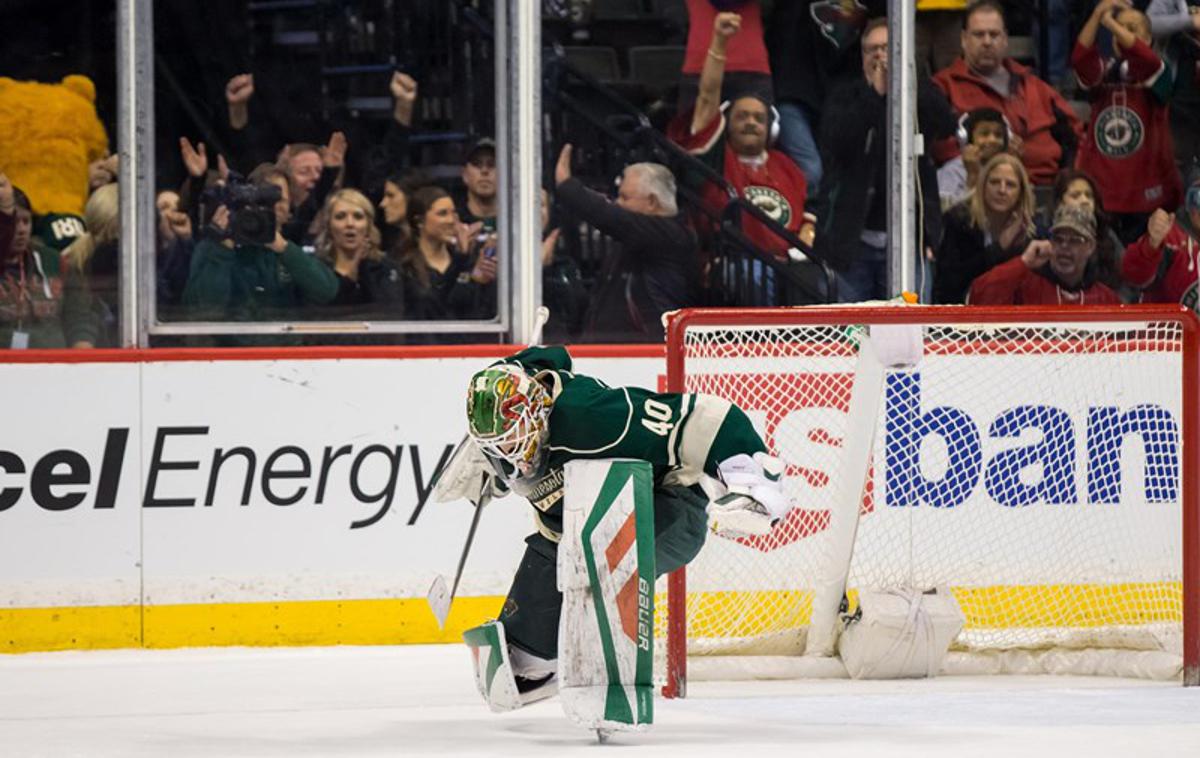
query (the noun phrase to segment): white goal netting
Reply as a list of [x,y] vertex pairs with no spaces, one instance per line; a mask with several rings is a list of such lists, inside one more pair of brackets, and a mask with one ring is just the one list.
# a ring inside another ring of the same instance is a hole
[[[698,325],[683,329],[683,390],[724,396],[747,412],[773,452],[787,463],[785,488],[799,507],[767,537],[738,541],[713,537],[686,571],[687,656],[791,656],[830,652],[844,587],[852,604],[858,588],[914,587],[952,591],[967,620],[953,650],[998,655],[1013,651],[1116,649],[1151,651],[1178,658],[1183,644],[1182,517],[1183,330],[1178,322],[931,324],[918,327],[924,343],[918,363],[865,375],[860,349],[868,327],[851,324],[788,325]],[[666,609],[659,608],[659,636],[665,637]],[[753,659],[733,666],[752,670]]]

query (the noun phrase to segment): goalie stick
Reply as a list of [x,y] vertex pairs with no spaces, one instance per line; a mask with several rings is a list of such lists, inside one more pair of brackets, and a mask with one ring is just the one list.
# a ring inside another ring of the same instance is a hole
[[[470,552],[484,506],[488,504],[492,497],[492,488],[488,483],[484,482],[467,535],[458,563],[452,586],[447,592],[445,578],[439,574],[435,578],[427,595],[427,601],[439,625],[439,629],[443,629],[463,574],[467,558]],[[533,331],[530,342],[531,346],[540,345],[543,329],[551,313],[546,306],[539,306],[536,312]],[[466,449],[470,441],[469,435],[464,435],[454,452],[435,478],[431,486],[435,488],[440,480],[443,472],[447,471],[459,456],[467,453]]]

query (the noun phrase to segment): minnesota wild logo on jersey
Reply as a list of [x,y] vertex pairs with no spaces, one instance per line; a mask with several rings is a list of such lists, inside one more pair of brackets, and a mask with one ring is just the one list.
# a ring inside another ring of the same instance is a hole
[[793,213],[791,205],[783,194],[772,187],[753,185],[745,188],[743,193],[746,199],[761,210],[774,221],[785,227],[791,222]]
[[1145,128],[1139,115],[1131,107],[1111,106],[1103,110],[1096,120],[1094,130],[1096,144],[1102,154],[1111,158],[1123,158],[1137,151],[1144,144]]

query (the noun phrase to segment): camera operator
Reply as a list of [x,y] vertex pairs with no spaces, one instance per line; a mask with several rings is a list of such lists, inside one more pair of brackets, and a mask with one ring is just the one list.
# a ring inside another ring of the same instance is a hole
[[[205,191],[204,204],[215,207],[203,238],[195,247],[190,275],[183,298],[192,320],[213,321],[260,321],[293,320],[305,317],[304,306],[332,302],[338,291],[338,278],[328,266],[284,238],[280,230],[290,217],[289,177],[268,163],[254,170],[246,182],[232,177],[228,184]],[[279,337],[222,337],[221,344],[240,345],[279,343]],[[298,338],[283,341],[298,343]]]

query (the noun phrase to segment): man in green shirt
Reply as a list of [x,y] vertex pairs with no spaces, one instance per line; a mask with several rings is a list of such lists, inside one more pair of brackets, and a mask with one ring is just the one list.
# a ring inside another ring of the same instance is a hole
[[766,533],[791,507],[781,488],[783,462],[771,456],[745,413],[724,399],[700,394],[656,393],[637,387],[612,388],[597,379],[573,373],[570,355],[561,347],[533,347],[473,375],[469,386],[467,411],[470,436],[495,472],[495,489],[513,491],[533,504],[537,532],[526,539],[527,547],[500,616],[508,642],[513,672],[524,703],[554,694],[558,630],[562,598],[556,587],[556,558],[563,527],[563,466],[570,460],[627,458],[650,462],[654,473],[654,530],[657,571],[661,576],[687,563],[699,553],[709,529],[728,538]]
[[[213,234],[200,241],[192,253],[189,276],[182,297],[187,317],[192,320],[246,322],[279,320],[283,321],[312,319],[314,306],[330,303],[338,293],[338,279],[331,267],[283,237],[282,230],[288,216],[288,185],[285,176],[268,173],[256,184],[261,187],[276,186],[274,239],[268,244],[235,244],[231,230],[230,211],[223,205],[218,207],[210,224]],[[252,335],[221,337],[220,344],[234,346],[287,343],[299,344],[299,337],[291,335],[282,338]]]

